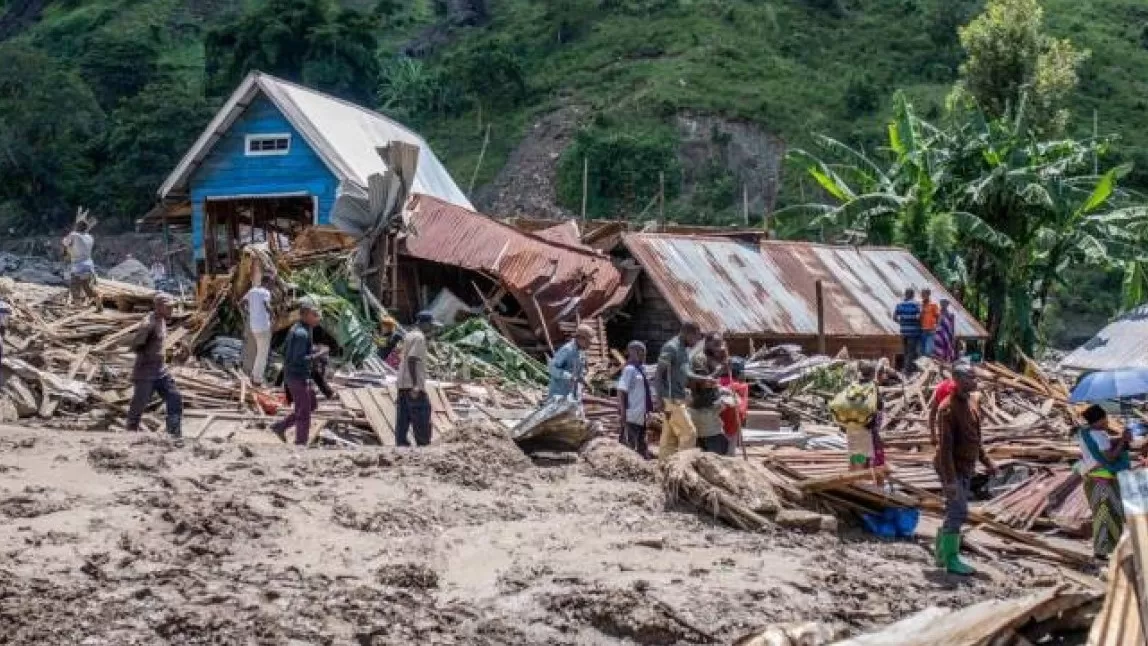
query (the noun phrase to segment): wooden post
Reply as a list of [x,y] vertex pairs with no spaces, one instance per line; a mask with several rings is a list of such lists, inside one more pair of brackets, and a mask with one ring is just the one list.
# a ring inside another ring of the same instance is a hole
[[817,320],[817,340],[818,354],[826,355],[825,320],[824,300],[823,291],[823,280],[817,280],[815,284]]
[[745,226],[748,227],[749,223],[749,209],[748,188],[748,184],[743,184],[743,217]]
[[584,156],[583,163],[582,191],[581,214],[581,220],[585,223],[587,211],[588,185],[588,157]]
[[664,227],[665,219],[665,178],[664,171],[660,171],[659,176],[659,230]]
[[164,263],[166,272],[169,276],[173,274],[173,270],[171,254],[170,232],[168,218],[167,208],[161,202],[162,214],[162,228],[164,244]]
[[468,187],[468,195],[473,197],[474,186],[490,141],[490,131],[491,125],[487,123],[485,133],[479,156]]

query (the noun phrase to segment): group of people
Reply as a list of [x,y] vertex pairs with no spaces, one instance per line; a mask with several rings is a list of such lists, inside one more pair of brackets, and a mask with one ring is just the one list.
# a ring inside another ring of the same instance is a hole
[[893,318],[898,324],[903,346],[904,371],[910,372],[914,371],[916,360],[921,357],[932,357],[943,362],[952,362],[958,358],[958,349],[955,335],[956,327],[955,314],[948,299],[942,298],[938,303],[933,301],[930,288],[923,288],[920,293],[920,301],[916,301],[916,291],[908,287],[904,293],[904,298],[894,309]]
[[[653,458],[648,442],[648,430],[662,421],[657,457],[664,459],[679,451],[694,448],[721,454],[731,454],[737,447],[738,433],[748,410],[748,385],[741,381],[742,364],[731,356],[723,337],[716,333],[703,335],[697,323],[684,322],[678,334],[662,346],[652,381],[646,371],[647,348],[642,341],[631,341],[627,347],[627,360],[616,386],[621,423],[617,433],[619,441],[645,458]],[[570,340],[558,349],[549,363],[549,397],[580,399],[586,374],[586,351],[591,347],[595,333],[591,327],[580,325]]]

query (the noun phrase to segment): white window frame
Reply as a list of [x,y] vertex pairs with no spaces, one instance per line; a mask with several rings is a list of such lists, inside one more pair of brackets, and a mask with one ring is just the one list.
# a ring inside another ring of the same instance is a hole
[[[259,133],[255,134],[247,134],[245,137],[245,156],[281,156],[289,154],[292,144],[292,137],[290,133]],[[251,151],[251,142],[254,140],[275,140],[278,139],[287,139],[287,148],[282,150],[269,150]]]

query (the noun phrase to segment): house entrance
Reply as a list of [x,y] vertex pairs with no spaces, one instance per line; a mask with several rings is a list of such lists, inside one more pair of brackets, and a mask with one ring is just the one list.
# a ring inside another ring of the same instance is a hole
[[225,199],[209,199],[205,202],[203,239],[204,257],[198,268],[200,274],[216,275],[226,272],[238,262],[240,252],[245,245],[266,242],[273,251],[290,250],[290,242],[301,230],[315,223],[315,198],[308,195],[294,196],[229,198]]

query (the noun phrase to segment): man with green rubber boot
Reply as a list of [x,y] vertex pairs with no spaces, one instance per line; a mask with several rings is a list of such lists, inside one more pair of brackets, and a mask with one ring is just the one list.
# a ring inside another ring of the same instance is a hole
[[975,374],[971,365],[962,363],[954,366],[953,373],[956,387],[952,394],[939,408],[937,422],[938,442],[934,465],[944,489],[945,519],[935,544],[936,564],[953,574],[971,575],[975,570],[960,560],[961,528],[968,516],[968,503],[971,491],[971,481],[979,460],[991,476],[996,472],[995,466],[984,451],[981,439],[981,409]]

